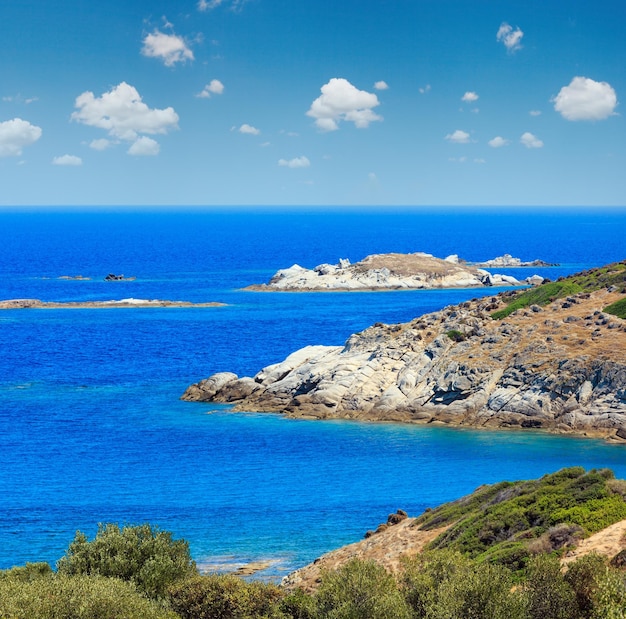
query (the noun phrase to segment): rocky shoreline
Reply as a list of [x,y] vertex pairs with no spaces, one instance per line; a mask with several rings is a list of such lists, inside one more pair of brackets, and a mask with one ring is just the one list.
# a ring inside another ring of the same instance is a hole
[[604,438],[621,442],[626,440],[626,321],[601,310],[624,297],[623,293],[606,289],[567,296],[542,307],[535,305],[515,312],[503,320],[494,320],[490,315],[508,304],[506,294],[469,301],[415,319],[409,323],[392,325],[378,324],[350,337],[344,346],[310,346],[295,352],[281,362],[263,369],[253,377],[240,377],[224,371],[189,387],[182,396],[184,400],[229,403],[238,411],[279,412],[295,417],[326,419],[338,418],[495,428],[530,428]]
[[27,309],[100,309],[123,308],[173,308],[196,307],[220,307],[227,304],[217,302],[195,303],[184,301],[156,300],[128,298],[119,300],[95,301],[53,302],[48,302],[37,299],[13,299],[0,301],[0,310]]
[[308,270],[296,264],[288,268],[277,271],[267,284],[256,284],[248,286],[244,290],[257,291],[361,291],[445,288],[466,288],[492,286],[516,286],[541,284],[545,278],[535,275],[522,281],[511,276],[488,272],[478,267],[514,268],[526,266],[554,266],[539,260],[524,262],[507,254],[484,263],[470,264],[453,254],[442,260],[426,253],[419,252],[410,254],[389,253],[371,255],[353,264],[347,259],[342,259],[336,264],[322,264]]

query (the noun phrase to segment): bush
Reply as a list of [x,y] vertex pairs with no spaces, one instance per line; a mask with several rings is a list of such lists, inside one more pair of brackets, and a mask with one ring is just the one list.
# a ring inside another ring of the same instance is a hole
[[43,577],[52,576],[54,573],[48,563],[44,562],[39,562],[35,563],[27,563],[23,566],[14,567],[8,570],[0,571],[0,579],[5,578],[13,579],[19,581],[26,582]]
[[292,619],[317,619],[317,614],[316,603],[314,597],[308,594],[301,589],[298,589],[286,595],[280,602],[280,609],[286,616]]
[[527,575],[524,590],[527,600],[527,615],[529,619],[576,619],[579,615],[575,595],[573,589],[565,579],[561,571],[560,561],[553,555],[538,555],[529,560]]
[[604,312],[614,315],[625,320],[626,316],[626,298],[618,301],[604,308]]
[[66,553],[57,563],[58,573],[68,575],[97,575],[113,577],[132,582],[150,598],[159,598],[165,595],[167,587],[176,580],[196,574],[195,565],[191,558],[187,542],[183,540],[173,540],[171,533],[159,530],[148,525],[132,526],[121,528],[115,524],[100,525],[95,539],[90,542],[82,532],[77,532]]
[[462,332],[458,330],[450,330],[446,332],[446,334],[449,338],[455,342],[461,342],[465,340],[466,339],[466,335]]
[[139,593],[134,585],[117,579],[93,576],[70,576],[60,575],[46,576],[24,580],[19,576],[0,578],[0,617],[14,619],[177,619],[175,614],[162,608],[154,601],[149,600]]
[[573,589],[580,616],[586,618],[591,617],[594,610],[594,600],[597,594],[599,587],[599,583],[606,574],[606,563],[605,559],[596,554],[591,554],[581,557],[569,565],[567,572],[565,574],[565,579]]
[[505,568],[488,564],[480,564],[464,557],[459,553],[447,551],[430,551],[405,562],[403,581],[406,598],[417,618],[444,619],[524,619],[524,600],[520,595],[512,590],[512,579],[511,572]]
[[317,614],[320,619],[409,619],[411,615],[409,608],[397,586],[395,579],[382,567],[372,561],[352,560],[334,572],[325,572],[322,576],[322,581],[316,597]]
[[624,576],[618,572],[606,568],[603,576],[598,581],[597,590],[594,596],[594,609],[592,615],[592,619],[623,619],[626,615],[626,584],[624,580]]
[[231,575],[218,575],[212,574],[188,578],[171,585],[169,589],[169,599],[172,609],[183,619],[266,619],[283,617],[277,605],[283,593],[278,587],[257,582],[248,583],[241,578]]

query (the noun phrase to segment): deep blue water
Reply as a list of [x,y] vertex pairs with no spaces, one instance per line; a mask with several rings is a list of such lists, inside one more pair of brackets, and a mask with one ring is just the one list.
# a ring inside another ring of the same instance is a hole
[[[346,257],[355,261],[370,253],[424,251],[443,257],[454,252],[471,261],[507,254],[561,263],[558,268],[509,271],[522,277],[536,272],[552,278],[624,258],[625,211],[532,211],[492,211],[180,211],[108,212],[0,211],[0,299],[31,297],[59,301],[134,297],[226,302],[223,308],[5,311],[0,313],[0,569],[35,560],[57,561],[78,528],[93,536],[98,522],[153,523],[189,540],[194,557],[201,564],[278,558],[274,576],[299,566],[338,545],[355,541],[399,507],[412,514],[469,492],[482,483],[539,476],[565,466],[610,467],[626,478],[626,449],[596,441],[517,432],[510,433],[344,422],[291,421],[276,415],[234,414],[225,407],[180,402],[179,397],[187,385],[220,370],[250,375],[306,344],[341,344],[352,333],[377,322],[399,322],[493,290],[420,291],[380,293],[249,293],[238,288],[267,280],[275,270],[297,263],[308,267]],[[109,271],[137,277],[133,282],[103,282]],[[91,281],[59,280],[60,275],[91,276]]]

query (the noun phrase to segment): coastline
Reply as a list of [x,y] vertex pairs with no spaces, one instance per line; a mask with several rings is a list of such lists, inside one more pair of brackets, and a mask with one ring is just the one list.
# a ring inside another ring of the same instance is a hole
[[223,307],[228,304],[217,302],[195,303],[185,301],[181,301],[136,299],[128,299],[101,301],[46,302],[36,299],[12,299],[0,301],[0,310],[33,309],[110,309],[147,308],[178,308],[201,307]]

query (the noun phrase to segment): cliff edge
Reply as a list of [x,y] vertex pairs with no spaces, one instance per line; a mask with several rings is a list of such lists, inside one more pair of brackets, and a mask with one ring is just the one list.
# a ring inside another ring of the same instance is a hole
[[346,418],[362,420],[444,424],[499,428],[537,428],[626,441],[626,323],[623,310],[626,302],[626,260],[516,294],[511,292],[466,302],[396,325],[377,324],[349,338],[343,346],[308,346],[294,353],[281,362],[263,369],[253,377],[240,378],[231,373],[220,373],[189,387],[183,396],[184,400],[233,403],[235,410],[281,412],[293,416],[325,419]]

